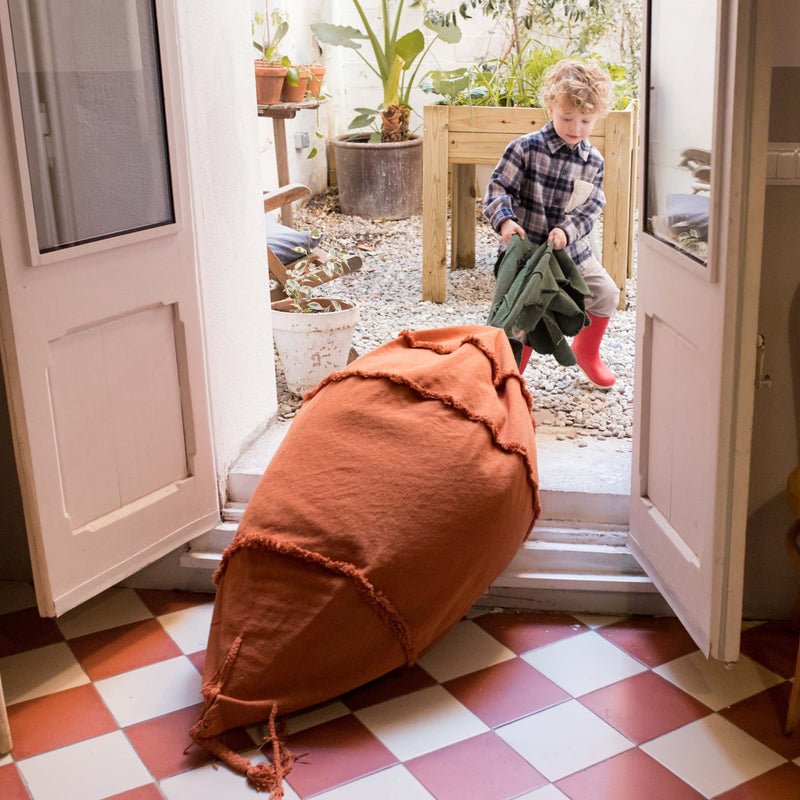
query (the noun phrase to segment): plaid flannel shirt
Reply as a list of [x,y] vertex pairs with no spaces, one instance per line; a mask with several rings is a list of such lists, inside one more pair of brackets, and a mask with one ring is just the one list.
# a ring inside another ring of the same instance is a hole
[[[513,219],[522,227],[533,245],[537,246],[546,240],[553,227],[561,227],[567,236],[566,252],[578,266],[593,255],[588,236],[606,204],[603,189],[604,161],[598,150],[585,139],[571,149],[556,133],[552,121],[548,121],[541,129],[511,142],[493,172],[485,194],[483,212],[497,233],[505,219]],[[589,198],[569,213],[565,212],[577,179],[593,184]]]

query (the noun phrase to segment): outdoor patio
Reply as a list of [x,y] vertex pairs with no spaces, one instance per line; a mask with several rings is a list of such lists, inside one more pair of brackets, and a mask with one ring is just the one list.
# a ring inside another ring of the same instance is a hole
[[[422,232],[420,215],[398,221],[366,219],[339,214],[337,192],[331,188],[295,211],[295,227],[301,229],[319,228],[323,235],[322,246],[331,249],[341,248],[364,259],[361,271],[339,277],[316,292],[330,297],[335,286],[335,296],[359,303],[360,321],[354,335],[353,347],[361,354],[395,338],[402,329],[423,329],[465,324],[485,324],[494,290],[493,268],[497,249],[497,237],[482,217],[476,204],[476,268],[449,272],[447,301],[440,304],[422,301]],[[525,373],[527,386],[533,397],[535,418],[543,430],[585,446],[588,438],[632,439],[634,346],[635,338],[635,273],[626,286],[627,304],[613,315],[601,352],[617,376],[617,384],[608,391],[593,387],[576,367],[563,368],[550,356],[534,355]],[[287,390],[278,360],[279,413],[283,417],[292,416],[302,401]]]

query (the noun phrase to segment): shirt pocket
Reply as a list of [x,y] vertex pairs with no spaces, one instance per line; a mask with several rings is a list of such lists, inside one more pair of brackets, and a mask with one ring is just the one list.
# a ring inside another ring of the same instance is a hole
[[593,184],[582,179],[575,179],[571,195],[564,209],[565,213],[569,213],[573,211],[579,206],[585,203],[592,195],[595,188]]

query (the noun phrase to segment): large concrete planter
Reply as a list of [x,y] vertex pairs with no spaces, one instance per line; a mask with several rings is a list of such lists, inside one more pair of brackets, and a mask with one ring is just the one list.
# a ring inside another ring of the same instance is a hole
[[407,141],[392,143],[370,143],[366,141],[350,141],[347,136],[337,136],[330,142],[333,149],[340,206],[343,214],[359,216],[370,219],[402,219],[421,213],[422,207],[422,137],[415,137]]

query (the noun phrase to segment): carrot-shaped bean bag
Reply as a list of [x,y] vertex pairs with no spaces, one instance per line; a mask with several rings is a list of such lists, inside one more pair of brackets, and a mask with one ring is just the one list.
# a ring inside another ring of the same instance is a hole
[[[191,732],[194,741],[249,778],[254,787],[282,797],[282,779],[293,762],[275,729],[276,717],[338,696],[414,660],[461,618],[509,563],[540,514],[532,401],[521,379],[505,332],[490,326],[465,326],[404,333],[330,376],[310,392],[251,498],[237,533],[222,559],[203,675],[204,708]],[[228,729],[271,720],[271,764],[252,764],[226,747],[220,737]]]

